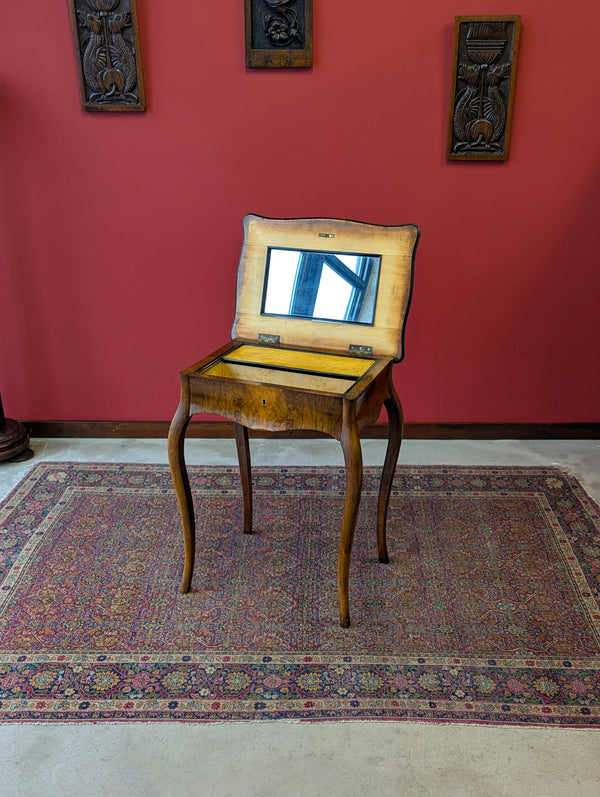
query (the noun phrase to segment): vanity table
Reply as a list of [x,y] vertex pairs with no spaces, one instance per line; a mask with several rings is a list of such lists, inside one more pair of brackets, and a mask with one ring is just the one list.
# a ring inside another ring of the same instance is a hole
[[382,226],[336,219],[272,219],[248,214],[243,221],[244,235],[238,271],[235,317],[229,342],[180,373],[180,401],[168,434],[169,461],[182,519],[185,558],[180,593],[190,591],[195,555],[195,522],[192,496],[184,456],[185,432],[192,416],[203,413],[219,415],[233,422],[239,462],[244,506],[244,533],[252,533],[252,486],[248,429],[275,431],[309,430],[324,433],[340,441],[345,462],[346,490],[339,543],[338,580],[340,626],[350,626],[348,588],[352,544],[362,485],[362,458],[359,435],[363,427],[376,421],[384,405],[389,419],[389,434],[379,493],[376,527],[379,562],[387,562],[386,521],[389,497],[402,437],[403,411],[392,380],[392,365],[402,359],[405,322],[411,296],[414,255],[420,232],[416,225]]

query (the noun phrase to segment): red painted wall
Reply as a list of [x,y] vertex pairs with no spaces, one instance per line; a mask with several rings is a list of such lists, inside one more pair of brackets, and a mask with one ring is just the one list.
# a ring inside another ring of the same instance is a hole
[[[234,285],[244,212],[281,216],[325,215],[388,224],[417,222],[422,228],[405,361],[395,372],[408,421],[556,422],[600,421],[600,260],[596,238],[600,206],[600,102],[597,45],[600,11],[591,3],[575,0],[567,8],[556,0],[522,0],[518,6],[469,0],[459,7],[445,0],[416,4],[315,0],[313,70],[245,70],[242,2],[138,1],[149,112],[143,114],[91,114],[81,111],[67,3],[31,2],[6,4],[0,34],[0,261],[2,284],[0,323],[0,387],[8,416],[32,420],[167,420],[178,401],[178,371],[227,339],[233,315]],[[482,13],[521,13],[523,22],[510,159],[504,164],[446,163],[445,152],[454,15]]]

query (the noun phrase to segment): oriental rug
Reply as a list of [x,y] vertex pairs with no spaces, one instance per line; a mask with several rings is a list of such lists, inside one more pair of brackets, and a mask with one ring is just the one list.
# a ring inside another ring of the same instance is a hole
[[167,467],[129,464],[40,463],[0,505],[0,721],[205,721],[278,719],[315,720],[374,719],[600,727],[600,512],[574,477],[550,468],[398,467],[388,516],[389,565],[378,564],[374,531],[379,469],[366,468],[351,568],[350,589],[352,627],[339,628],[336,581],[337,548],[344,493],[343,468],[254,468],[255,535],[242,534],[243,504],[237,468],[218,467],[189,468],[197,510],[197,558],[192,592],[178,595],[183,556],[178,508]]

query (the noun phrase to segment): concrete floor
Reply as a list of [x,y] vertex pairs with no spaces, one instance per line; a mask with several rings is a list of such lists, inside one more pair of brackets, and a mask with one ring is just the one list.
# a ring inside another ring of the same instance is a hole
[[[45,725],[0,725],[0,796],[59,796],[159,797],[205,795],[209,797],[291,795],[339,797],[358,795],[427,795],[561,797],[565,795],[600,796],[600,731],[559,729],[510,728],[382,722],[300,724],[282,721],[241,724],[188,725],[172,723]],[[600,503],[600,441],[407,441],[403,444],[399,464],[530,465],[556,465],[576,475],[593,498]],[[166,446],[164,440],[84,440],[56,439],[33,441],[35,458],[26,463],[0,463],[0,498],[4,496],[33,465],[42,460],[166,463]],[[288,441],[252,440],[253,465],[343,464],[338,443],[327,440]],[[236,464],[234,441],[190,440],[187,445],[188,464]],[[384,445],[381,441],[363,440],[364,464],[382,464]]]

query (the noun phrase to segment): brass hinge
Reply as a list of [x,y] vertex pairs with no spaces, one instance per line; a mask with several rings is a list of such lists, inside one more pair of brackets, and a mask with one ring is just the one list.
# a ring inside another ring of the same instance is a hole
[[355,354],[365,355],[369,355],[369,356],[373,354],[373,350],[371,346],[360,345],[354,344],[349,344],[349,351]]
[[266,343],[270,344],[279,345],[280,343],[280,335],[273,335],[269,334],[259,333],[258,337],[258,341],[262,343]]

